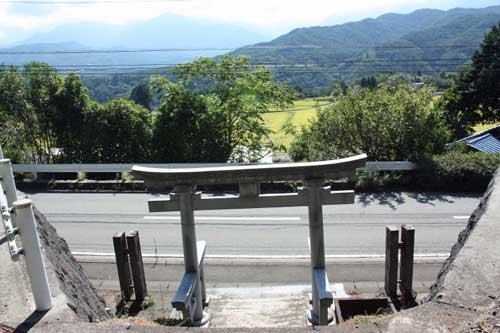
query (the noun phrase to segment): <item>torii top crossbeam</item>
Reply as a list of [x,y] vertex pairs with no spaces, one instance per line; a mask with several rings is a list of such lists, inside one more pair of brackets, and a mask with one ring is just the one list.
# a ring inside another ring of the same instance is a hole
[[147,167],[135,166],[132,169],[133,174],[145,180],[147,184],[158,184],[172,186],[183,184],[196,185],[230,184],[233,183],[251,183],[271,181],[299,181],[307,179],[337,179],[353,176],[357,168],[361,168],[365,166],[367,157],[365,153],[357,156],[329,161],[313,162],[246,165],[231,166],[178,169],[151,168]]

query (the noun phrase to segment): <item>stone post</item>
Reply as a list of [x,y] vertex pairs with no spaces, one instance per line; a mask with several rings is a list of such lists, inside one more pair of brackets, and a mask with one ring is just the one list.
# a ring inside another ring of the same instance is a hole
[[139,231],[131,231],[126,235],[127,244],[130,260],[130,266],[133,280],[135,297],[136,302],[140,302],[142,303],[147,295],[147,288],[144,269],[142,254],[139,236]]
[[310,245],[311,264],[312,284],[312,305],[311,322],[316,325],[324,325],[325,323],[320,323],[320,317],[328,318],[328,313],[321,313],[321,308],[314,276],[314,269],[325,269],[325,254],[324,239],[323,220],[321,194],[322,186],[325,180],[321,179],[307,179],[304,183],[304,192],[307,196],[309,221]]
[[398,259],[399,237],[399,231],[397,227],[393,226],[386,226],[386,236],[385,269],[385,291],[387,296],[391,298],[397,298],[397,289],[398,267]]
[[413,291],[413,277],[414,255],[415,229],[409,225],[403,225],[401,228],[401,246],[400,279],[401,281],[400,288],[403,306],[407,308],[417,305],[416,304],[415,300],[416,296]]
[[132,293],[132,282],[130,274],[130,265],[129,258],[127,252],[127,247],[125,233],[121,232],[113,235],[113,242],[115,254],[116,262],[121,293],[123,304],[129,301],[131,297]]
[[173,195],[177,201],[178,199],[181,218],[181,224],[185,271],[189,273],[196,273],[196,286],[194,296],[196,299],[196,303],[193,318],[193,325],[198,327],[202,325],[204,315],[203,310],[203,303],[202,292],[200,282],[200,275],[198,271],[197,244],[194,217],[194,209],[193,200],[195,187],[192,185],[176,185],[173,190]]

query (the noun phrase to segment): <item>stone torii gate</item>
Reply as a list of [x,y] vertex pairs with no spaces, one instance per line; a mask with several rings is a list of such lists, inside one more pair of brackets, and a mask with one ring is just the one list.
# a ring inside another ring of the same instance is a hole
[[[328,187],[323,187],[326,180],[330,180],[354,177],[357,168],[364,168],[366,161],[366,154],[338,160],[306,163],[292,163],[193,168],[183,169],[163,169],[134,166],[132,172],[136,177],[144,179],[147,187],[152,189],[172,186],[173,190],[168,199],[149,199],[149,212],[180,211],[185,269],[185,274],[177,295],[173,302],[174,307],[182,309],[185,316],[189,315],[194,326],[204,326],[208,320],[203,311],[206,300],[203,277],[203,261],[205,242],[197,243],[196,238],[194,210],[239,209],[281,207],[308,206],[309,224],[309,240],[312,276],[312,308],[308,313],[309,321],[315,325],[327,325],[332,320],[329,309],[333,301],[326,271],[322,205],[354,204],[354,191],[333,191]],[[215,185],[218,184],[239,184],[240,192],[239,196],[202,198],[201,193],[195,192],[196,185]],[[300,181],[305,186],[296,193],[260,195],[260,183],[270,181]]]

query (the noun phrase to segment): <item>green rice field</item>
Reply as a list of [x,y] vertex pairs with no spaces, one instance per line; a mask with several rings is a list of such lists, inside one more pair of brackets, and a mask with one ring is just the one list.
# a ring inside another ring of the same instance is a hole
[[285,134],[283,130],[283,126],[291,124],[298,129],[307,124],[311,118],[315,117],[317,108],[320,107],[324,107],[331,104],[331,102],[327,100],[304,99],[295,101],[293,106],[284,110],[273,110],[263,116],[267,127],[272,130],[271,139],[275,144],[283,145],[288,148],[293,140],[293,136]]

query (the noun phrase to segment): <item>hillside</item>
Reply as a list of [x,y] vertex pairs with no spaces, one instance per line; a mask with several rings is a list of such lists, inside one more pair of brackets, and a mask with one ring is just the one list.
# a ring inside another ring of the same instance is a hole
[[[446,11],[424,9],[407,14],[386,14],[374,19],[367,19],[335,26],[302,28],[294,30],[269,42],[257,44],[238,49],[233,54],[251,56],[254,62],[287,63],[294,63],[293,67],[280,66],[276,71],[277,78],[289,80],[293,84],[306,89],[324,86],[337,79],[351,79],[374,74],[378,72],[401,72],[430,74],[457,70],[457,66],[465,64],[488,30],[500,20],[500,5],[478,9],[465,9],[459,8]],[[297,67],[296,62],[307,63]]]

